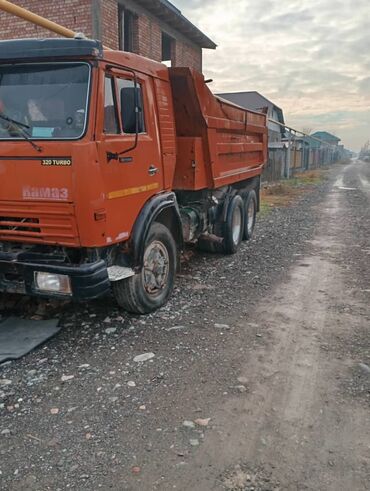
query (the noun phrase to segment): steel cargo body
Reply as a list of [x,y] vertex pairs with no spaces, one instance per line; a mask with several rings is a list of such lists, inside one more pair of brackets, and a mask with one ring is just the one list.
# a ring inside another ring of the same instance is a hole
[[260,174],[267,159],[267,142],[266,115],[248,110],[216,97],[211,92],[204,80],[203,75],[189,68],[170,68],[170,75],[175,113],[177,142],[177,156],[174,189],[187,190],[198,190],[206,188],[216,188],[247,179]]

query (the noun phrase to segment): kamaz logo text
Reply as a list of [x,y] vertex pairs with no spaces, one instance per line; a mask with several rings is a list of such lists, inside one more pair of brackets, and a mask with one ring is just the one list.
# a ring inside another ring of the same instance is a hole
[[40,187],[42,188],[36,187],[27,186],[23,188],[23,199],[44,199],[63,200],[67,200],[69,194],[67,188],[60,188]]

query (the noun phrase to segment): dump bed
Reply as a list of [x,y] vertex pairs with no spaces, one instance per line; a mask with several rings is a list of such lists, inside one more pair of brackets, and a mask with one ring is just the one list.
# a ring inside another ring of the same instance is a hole
[[206,188],[217,188],[250,178],[260,174],[267,159],[267,115],[245,109],[217,97],[212,94],[204,80],[203,75],[189,68],[169,68],[172,88],[176,124],[177,150],[177,158],[174,182],[174,190],[198,190]]

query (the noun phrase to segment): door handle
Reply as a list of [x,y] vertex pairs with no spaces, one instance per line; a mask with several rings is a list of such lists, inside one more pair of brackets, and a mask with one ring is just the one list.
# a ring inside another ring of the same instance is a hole
[[152,176],[156,175],[158,173],[159,169],[153,165],[151,165],[148,170],[149,175]]

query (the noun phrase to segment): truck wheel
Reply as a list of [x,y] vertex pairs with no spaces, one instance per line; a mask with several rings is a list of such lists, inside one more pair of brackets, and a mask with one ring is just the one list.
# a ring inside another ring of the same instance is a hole
[[257,199],[256,194],[254,190],[249,192],[244,201],[244,229],[243,240],[249,240],[252,238],[255,225],[256,221],[257,205]]
[[153,223],[149,232],[146,242],[143,260],[143,264],[141,272],[129,278],[112,283],[113,292],[117,302],[120,306],[129,312],[136,314],[146,314],[152,312],[165,304],[172,292],[174,285],[177,263],[177,250],[175,242],[171,233],[168,228],[159,223]]
[[236,195],[230,203],[228,208],[227,213],[226,221],[224,225],[223,241],[224,251],[225,254],[232,254],[236,253],[242,241],[243,236],[244,224],[244,203],[242,199],[239,195]]

